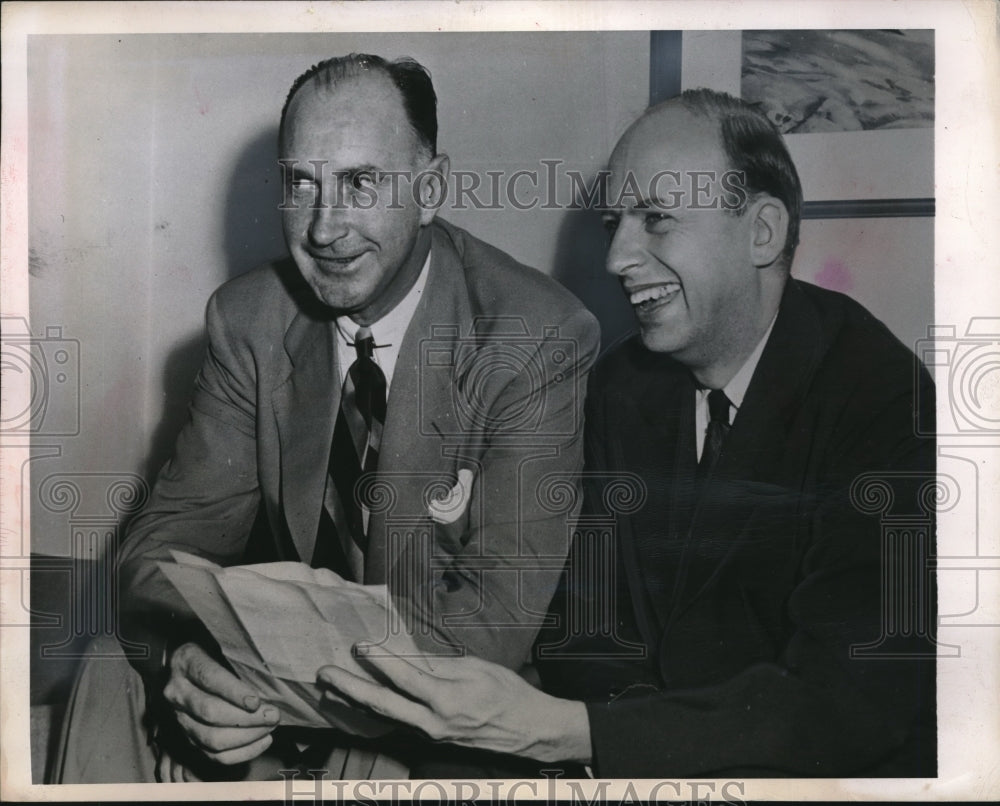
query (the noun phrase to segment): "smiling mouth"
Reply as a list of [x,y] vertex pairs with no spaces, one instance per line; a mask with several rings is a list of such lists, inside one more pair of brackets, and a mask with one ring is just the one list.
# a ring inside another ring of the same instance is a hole
[[630,304],[640,313],[645,313],[667,305],[680,294],[680,284],[676,282],[668,282],[662,284],[648,285],[626,290]]
[[361,252],[356,254],[348,256],[334,256],[311,254],[313,260],[322,267],[326,267],[333,270],[346,270],[357,260],[365,254],[365,252]]

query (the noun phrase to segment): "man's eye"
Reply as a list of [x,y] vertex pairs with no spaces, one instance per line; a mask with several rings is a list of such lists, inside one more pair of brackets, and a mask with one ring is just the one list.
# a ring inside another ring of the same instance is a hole
[[603,225],[605,230],[609,236],[613,236],[618,228],[620,219],[616,217],[609,217],[611,216],[603,218]]
[[351,175],[351,182],[352,186],[355,190],[359,190],[363,188],[374,188],[378,180],[373,171],[360,171]]
[[305,179],[293,179],[291,183],[292,191],[301,193],[312,192],[316,189],[316,184],[313,180]]
[[654,233],[663,233],[668,231],[669,227],[673,220],[672,216],[664,213],[647,213],[644,217],[644,225],[647,232]]

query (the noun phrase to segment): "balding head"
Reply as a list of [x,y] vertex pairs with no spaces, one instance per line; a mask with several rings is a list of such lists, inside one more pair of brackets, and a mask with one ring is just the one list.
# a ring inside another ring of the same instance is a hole
[[[292,101],[303,87],[310,85],[329,90],[346,81],[360,78],[381,76],[399,91],[406,115],[415,135],[426,150],[428,158],[436,155],[438,126],[437,119],[436,95],[429,71],[412,58],[404,57],[390,61],[374,54],[352,53],[345,56],[333,57],[315,65],[296,78],[289,91],[282,109],[278,137],[284,137],[285,124]],[[331,116],[335,115],[335,110],[331,110]]]
[[[767,329],[778,308],[795,240],[790,235],[790,213],[783,199],[768,190],[774,183],[757,179],[757,168],[747,171],[741,167],[762,157],[752,152],[749,160],[731,153],[726,140],[748,128],[703,110],[696,93],[650,108],[621,138],[609,162],[608,204],[605,220],[612,237],[607,259],[607,270],[618,277],[637,315],[644,344],[651,350],[667,353],[690,368],[700,383],[719,389],[730,380]],[[753,139],[735,139],[752,149]]]
[[[634,129],[643,129],[668,119],[679,110],[689,112],[691,120],[698,119],[709,124],[727,159],[727,167],[743,177],[745,194],[749,199],[760,193],[768,194],[784,203],[789,218],[787,239],[782,252],[782,266],[789,271],[798,244],[802,206],[802,189],[797,171],[780,133],[759,109],[728,94],[702,88],[684,92],[679,96],[652,107],[635,123],[626,136]],[[696,127],[707,134],[710,130]]]

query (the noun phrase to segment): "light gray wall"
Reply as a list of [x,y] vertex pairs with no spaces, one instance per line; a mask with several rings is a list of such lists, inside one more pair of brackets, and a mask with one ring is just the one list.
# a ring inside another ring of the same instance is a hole
[[[165,459],[184,416],[193,378],[201,358],[203,313],[208,295],[222,282],[284,251],[277,205],[280,201],[274,142],[280,109],[291,80],[313,63],[334,54],[359,51],[415,57],[431,70],[439,98],[440,149],[450,154],[453,167],[478,171],[538,169],[540,158],[558,159],[587,175],[600,168],[624,127],[644,108],[648,97],[649,33],[214,35],[44,36],[29,41],[29,162],[32,332],[61,326],[62,337],[80,342],[80,434],[36,442],[58,445],[60,454],[33,462],[33,487],[65,474],[97,501],[83,501],[79,510],[102,510],[101,484],[119,474],[136,473],[150,477]],[[593,306],[608,302],[609,332],[626,326],[627,315],[602,273],[604,238],[588,214],[557,210],[518,211],[509,207],[493,211],[449,210],[445,216],[524,261],[560,278]],[[54,554],[87,551],[71,547],[66,514],[36,503],[32,512],[33,551]]]

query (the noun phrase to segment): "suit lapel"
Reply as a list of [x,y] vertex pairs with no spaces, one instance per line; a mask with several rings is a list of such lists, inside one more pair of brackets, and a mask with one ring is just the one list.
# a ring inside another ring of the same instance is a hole
[[637,347],[633,359],[637,364],[637,372],[629,377],[635,384],[613,391],[610,411],[615,411],[619,436],[609,448],[614,461],[612,467],[640,475],[647,487],[646,505],[631,515],[620,517],[622,561],[631,584],[632,602],[640,632],[651,646],[655,645],[662,627],[673,588],[673,574],[667,570],[677,568],[683,535],[682,529],[690,513],[679,492],[685,467],[681,462],[685,451],[693,449],[693,438],[687,438],[683,427],[689,423],[693,433],[693,385],[688,374],[671,361]]
[[691,522],[678,579],[678,602],[673,612],[674,618],[699,595],[739,549],[749,532],[755,515],[770,505],[781,505],[794,492],[784,462],[791,428],[823,353],[822,331],[818,314],[791,279],[786,287],[776,322],[715,468],[706,485]]
[[380,584],[386,581],[387,570],[400,558],[396,551],[390,557],[386,543],[386,515],[421,518],[427,517],[423,493],[432,476],[443,480],[452,469],[453,461],[442,453],[443,435],[455,433],[453,391],[454,366],[426,368],[421,365],[429,349],[439,355],[454,350],[456,342],[470,333],[472,319],[471,308],[458,256],[440,227],[433,227],[432,232],[431,263],[423,294],[401,344],[389,394],[386,423],[380,450],[378,476],[392,486],[396,500],[390,512],[380,510],[372,513],[369,529],[370,541],[365,560],[365,583]]
[[282,508],[299,558],[307,564],[312,557],[326,480],[329,455],[340,395],[339,372],[333,321],[316,319],[300,311],[285,334],[284,347],[293,367],[285,381],[274,390],[272,400],[280,442]]

